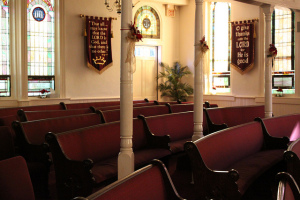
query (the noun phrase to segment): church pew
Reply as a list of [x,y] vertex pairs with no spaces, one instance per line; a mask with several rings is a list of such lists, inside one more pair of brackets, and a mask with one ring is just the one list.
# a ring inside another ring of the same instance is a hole
[[264,129],[269,134],[273,136],[280,137],[286,136],[289,137],[290,141],[294,141],[300,138],[300,114],[290,114],[292,115],[287,115],[269,118],[261,119],[256,119],[261,122]]
[[254,119],[258,117],[260,118],[264,118],[265,113],[264,112],[264,105],[255,106],[251,105],[252,106],[244,106],[224,107],[220,108],[218,107],[214,108],[210,108],[204,109],[207,121],[209,133],[211,133],[230,127],[250,122],[254,120]]
[[65,110],[65,104],[62,102],[59,104],[44,105],[32,106],[14,107],[4,108],[0,108],[0,117],[9,116],[13,115],[17,116],[17,111],[21,109],[28,111],[48,110]]
[[300,138],[291,143],[288,148],[287,151],[284,152],[284,157],[287,164],[287,172],[293,176],[297,184],[300,185],[300,159],[299,161],[300,155]]
[[[141,114],[145,116],[149,116],[166,114],[170,113],[169,107],[168,107],[165,105],[155,105],[151,106],[135,107],[133,109],[133,118],[135,118],[139,115]],[[113,122],[116,121],[120,121],[120,109],[117,109],[113,110],[102,110],[96,111],[101,114],[103,121],[103,123]]]
[[300,186],[298,185],[293,177],[293,176],[286,172],[281,172],[276,175],[277,182],[278,181],[279,181],[277,195],[277,200],[296,200],[300,199]]
[[[148,132],[148,134],[152,134],[156,136],[163,136],[167,135],[170,137],[169,148],[173,154],[179,153],[184,151],[184,142],[192,140],[192,136],[194,131],[194,125],[193,116],[194,112],[190,111],[186,112],[169,114],[153,116],[146,117],[142,115],[138,117],[143,120],[146,128],[146,132]],[[202,126],[205,127],[205,122]]]
[[[78,196],[86,196],[91,194],[93,190],[106,185],[112,181],[116,181],[118,168],[117,165],[118,155],[120,151],[120,122],[113,122],[60,133],[47,133],[46,140],[49,145],[52,154],[55,172],[57,190],[59,199],[69,199]],[[149,163],[152,159],[162,159],[172,154],[168,149],[169,136],[162,137],[150,135],[146,135],[144,125],[142,120],[135,118],[133,121],[133,146],[135,167],[136,169],[144,166]]]
[[0,199],[5,200],[34,200],[35,198],[33,189],[26,163],[23,157],[19,156],[15,156],[17,157],[14,157],[3,160],[0,161]]
[[[95,108],[105,107],[110,106],[115,106],[120,105],[120,101],[103,101],[101,102],[94,102],[78,103],[71,103],[65,104],[67,109],[77,109],[88,108],[92,106]],[[151,102],[147,99],[143,99],[145,100],[134,100],[133,102],[134,104],[138,103],[142,103]]]
[[195,110],[194,109],[194,104],[167,104],[168,107],[169,105],[170,113],[184,112],[191,111]]
[[29,161],[44,161],[49,159],[46,153],[44,148],[45,136],[49,131],[56,132],[61,132],[99,124],[101,123],[101,116],[95,113],[88,114],[84,114],[80,115],[68,116],[56,118],[43,119],[39,120],[25,122],[13,121],[13,128],[16,134],[16,145],[18,146],[19,152],[24,157]]
[[77,197],[72,200],[115,200],[119,199],[126,200],[174,200],[178,199],[183,200],[183,198],[178,194],[176,189],[173,184],[172,180],[166,168],[163,163],[159,160],[153,160],[150,165],[148,165],[136,171],[124,178],[115,182],[100,190],[85,198],[83,197]]
[[198,199],[229,199],[231,200],[240,199],[251,185],[259,176],[279,163],[283,160],[283,153],[289,141],[287,137],[281,138],[276,138],[269,135],[265,135],[259,122],[254,121],[249,123],[225,129],[209,135],[193,142],[187,142],[184,147],[188,155],[192,168],[195,189],[194,191]]
[[90,108],[77,109],[67,110],[56,110],[38,111],[30,111],[18,110],[17,115],[18,113],[18,117],[22,123],[23,122],[37,120],[51,118],[61,117],[75,115],[93,113],[95,113],[95,110],[92,109],[92,107]]

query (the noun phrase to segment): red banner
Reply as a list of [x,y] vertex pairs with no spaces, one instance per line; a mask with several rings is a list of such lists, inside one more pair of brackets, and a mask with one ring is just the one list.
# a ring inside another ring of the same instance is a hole
[[86,37],[87,57],[87,61],[88,67],[93,68],[91,69],[95,70],[100,73],[102,72],[101,70],[105,69],[112,64],[112,60],[111,39],[112,36],[111,31],[111,18],[106,18],[90,17],[86,16]]
[[253,68],[254,64],[254,49],[255,39],[254,41],[255,35],[255,21],[251,20],[252,21],[237,23],[232,22],[232,35],[231,56],[231,66],[235,68],[239,73],[243,74],[247,72]]

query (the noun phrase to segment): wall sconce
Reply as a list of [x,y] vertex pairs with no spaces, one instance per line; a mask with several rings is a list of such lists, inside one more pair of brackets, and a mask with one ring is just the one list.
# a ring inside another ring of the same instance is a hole
[[114,10],[115,7],[117,13],[120,14],[121,14],[121,0],[114,0],[113,4],[111,6],[110,1],[111,0],[105,0],[105,3],[104,3],[108,11],[110,11],[110,12]]

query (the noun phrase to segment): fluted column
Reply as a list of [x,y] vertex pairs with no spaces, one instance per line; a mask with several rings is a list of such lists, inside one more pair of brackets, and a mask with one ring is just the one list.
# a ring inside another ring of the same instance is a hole
[[271,19],[274,8],[274,6],[270,5],[264,5],[262,6],[265,19],[265,56],[264,54],[265,62],[265,117],[268,118],[272,117],[272,65],[271,58],[268,58],[267,56],[269,52],[269,46],[272,42],[271,25]]
[[194,56],[194,61],[195,65],[194,74],[194,133],[192,139],[194,141],[202,137],[203,137],[203,58],[201,58],[200,62],[196,64],[197,56],[199,56],[200,50],[199,46],[195,44],[198,44],[202,38],[204,34],[203,27],[203,0],[195,0],[196,5],[195,18],[195,38],[194,45],[195,43]]
[[120,179],[126,176],[134,171],[134,156],[132,146],[133,124],[133,79],[131,67],[131,63],[125,63],[128,51],[129,44],[126,39],[129,31],[129,26],[132,20],[132,0],[122,0],[121,25],[121,50],[120,73],[120,139],[121,137],[120,152],[118,158],[118,178]]

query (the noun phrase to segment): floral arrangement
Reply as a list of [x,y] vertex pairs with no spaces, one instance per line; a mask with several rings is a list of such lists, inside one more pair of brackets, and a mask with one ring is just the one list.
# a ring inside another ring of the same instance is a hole
[[209,48],[206,41],[205,40],[205,36],[203,36],[203,37],[200,41],[200,45],[201,49],[200,49],[202,53],[206,53],[209,49]]
[[270,44],[269,51],[269,55],[266,57],[270,57],[275,58],[277,55],[277,49],[274,44]]
[[275,91],[277,92],[276,96],[278,97],[282,97],[283,95],[283,91],[280,87]]
[[43,89],[39,91],[42,95],[43,94],[50,92],[48,90],[44,89]]
[[127,37],[128,39],[133,41],[136,42],[142,41],[142,37],[143,39],[142,35],[135,25],[136,24],[132,24],[131,22],[130,27],[130,32],[128,33],[128,37]]
[[211,88],[214,90],[216,90],[216,87],[214,86]]

